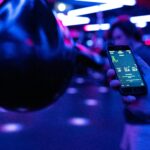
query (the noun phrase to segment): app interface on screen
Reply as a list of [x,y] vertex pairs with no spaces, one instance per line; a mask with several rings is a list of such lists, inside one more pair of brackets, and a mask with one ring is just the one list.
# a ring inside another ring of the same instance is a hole
[[115,51],[111,50],[110,52],[109,50],[112,60],[112,61],[115,67],[117,74],[118,77],[121,83],[121,86],[124,87],[133,87],[144,86],[144,83],[139,72],[136,64],[132,55],[131,50],[119,50]]

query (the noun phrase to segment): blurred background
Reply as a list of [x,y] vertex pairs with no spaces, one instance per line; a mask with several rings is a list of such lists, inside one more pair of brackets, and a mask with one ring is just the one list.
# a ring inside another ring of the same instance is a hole
[[[94,41],[92,44],[92,40],[95,36],[97,42],[96,41],[97,45],[99,43],[98,47],[102,48],[105,42],[103,39],[103,37],[106,31],[110,29],[111,24],[115,22],[116,21],[118,16],[127,16],[129,17],[131,22],[135,24],[138,28],[142,28],[143,34],[144,32],[143,39],[145,43],[145,44],[149,45],[149,32],[150,32],[149,28],[150,15],[149,17],[150,6],[150,2],[147,0],[125,0],[127,1],[120,0],[116,1],[110,0],[68,0],[64,1],[63,0],[59,1],[55,1],[54,9],[55,9],[57,13],[57,17],[62,21],[62,23],[70,29],[72,37],[76,40],[81,40],[81,37],[86,46],[90,47],[94,45]],[[99,4],[101,6],[98,8]],[[97,35],[98,38],[96,38]]]
[[[77,150],[119,150],[119,146],[121,139],[124,124],[123,107],[121,97],[118,92],[111,90],[108,85],[108,81],[106,77],[106,71],[109,66],[106,53],[106,45],[108,44],[107,33],[111,26],[119,17],[124,18],[128,17],[132,23],[134,23],[139,29],[143,33],[142,38],[145,45],[150,46],[150,0],[58,0],[47,0],[50,6],[53,10],[63,33],[64,42],[68,45],[74,44],[79,54],[77,58],[78,63],[76,69],[76,71],[70,85],[62,97],[54,104],[48,108],[36,112],[28,113],[22,113],[10,112],[0,107],[0,149],[3,150]],[[0,0],[0,4],[4,1]]]

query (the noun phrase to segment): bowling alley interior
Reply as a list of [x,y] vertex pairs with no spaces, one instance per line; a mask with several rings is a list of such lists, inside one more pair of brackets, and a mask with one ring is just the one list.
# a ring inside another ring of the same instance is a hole
[[0,150],[150,150],[150,50],[150,0],[0,0]]

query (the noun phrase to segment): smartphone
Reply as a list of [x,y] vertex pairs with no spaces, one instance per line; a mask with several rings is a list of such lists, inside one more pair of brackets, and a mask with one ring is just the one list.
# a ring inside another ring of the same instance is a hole
[[120,93],[123,95],[145,95],[147,92],[147,87],[139,67],[137,62],[132,51],[129,46],[118,46],[114,45],[116,46],[108,46],[108,51],[107,49],[108,55],[108,57],[110,61],[111,66],[112,66],[116,73],[117,77],[117,79],[121,82]]

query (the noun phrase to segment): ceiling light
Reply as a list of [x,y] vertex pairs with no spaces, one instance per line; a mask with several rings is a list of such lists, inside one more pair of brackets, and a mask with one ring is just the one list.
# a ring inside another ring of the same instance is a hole
[[72,10],[68,12],[68,15],[73,16],[86,15],[87,14],[96,13],[101,11],[105,11],[119,8],[123,7],[123,5],[121,4],[112,3],[110,4],[104,4],[92,6],[78,9]]
[[136,27],[143,28],[144,28],[148,25],[147,24],[146,22],[138,22],[137,24],[136,22]]
[[150,22],[150,15],[142,15],[144,16],[139,16],[131,17],[130,20],[132,23],[147,22]]
[[90,23],[90,18],[88,17],[74,17],[65,15],[62,13],[58,13],[57,16],[62,22],[64,26],[70,26],[79,25],[86,24]]
[[65,11],[67,7],[66,4],[62,3],[59,3],[57,6],[58,10],[61,12]]
[[90,125],[90,120],[86,118],[74,117],[76,118],[73,118],[69,119],[69,124],[76,126],[86,126]]
[[110,28],[110,24],[106,23],[107,24],[97,24],[85,25],[84,28],[85,31],[94,31],[105,30],[109,30]]
[[98,3],[108,3],[106,4],[113,3],[117,3],[130,6],[134,6],[136,4],[136,0],[116,0],[118,1],[114,0],[75,0],[78,1],[85,2]]

